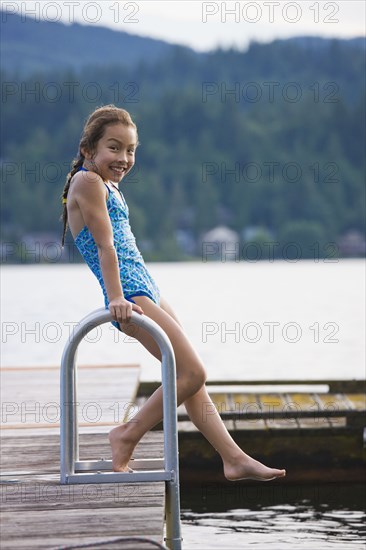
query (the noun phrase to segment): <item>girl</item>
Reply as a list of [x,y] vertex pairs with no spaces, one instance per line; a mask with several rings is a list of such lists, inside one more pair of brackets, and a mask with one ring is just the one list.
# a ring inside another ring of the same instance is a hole
[[[178,405],[183,402],[192,421],[222,457],[224,474],[228,480],[253,479],[264,481],[285,476],[285,470],[269,468],[249,456],[240,449],[228,433],[207,392],[205,385],[206,374],[203,363],[191,344],[175,313],[165,299],[160,296],[159,289],[147,269],[138,248],[129,223],[129,209],[117,185],[134,167],[136,149],[138,145],[137,129],[128,112],[111,104],[97,108],[89,117],[85,125],[79,146],[78,158],[74,160],[71,171],[68,175],[62,196],[63,206],[63,247],[67,226],[69,226],[77,248],[97,278],[102,288],[106,305],[113,317],[112,324],[119,330],[127,334],[132,311],[148,316],[160,325],[170,339],[175,354],[177,373],[177,397]],[[144,434],[162,420],[163,415],[162,390],[160,386],[131,421],[112,429],[109,436],[112,452],[113,470],[118,471],[129,471],[128,464],[135,447]],[[154,357],[161,361],[160,349],[147,331],[140,327],[133,335]],[[209,406],[213,414],[202,416]]]

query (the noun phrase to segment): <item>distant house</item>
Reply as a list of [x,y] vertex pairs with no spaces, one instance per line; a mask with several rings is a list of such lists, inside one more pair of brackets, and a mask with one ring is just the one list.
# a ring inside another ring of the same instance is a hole
[[339,238],[337,243],[339,248],[340,255],[352,257],[357,256],[366,256],[366,242],[365,237],[360,231],[354,230],[349,230]]
[[201,253],[204,261],[210,260],[233,261],[239,261],[240,257],[240,249],[239,234],[226,226],[220,225],[204,233],[201,238]]

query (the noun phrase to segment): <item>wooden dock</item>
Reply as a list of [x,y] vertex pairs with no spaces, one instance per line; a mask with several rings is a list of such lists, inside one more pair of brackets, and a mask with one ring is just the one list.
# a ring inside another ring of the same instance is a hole
[[[361,380],[274,381],[246,382],[237,380],[207,383],[208,391],[228,430],[241,448],[254,457],[272,467],[286,468],[288,474],[280,483],[364,481],[366,469],[365,435],[366,417],[366,382]],[[181,483],[226,482],[222,473],[222,464],[219,456],[188,418],[184,405],[178,408],[180,475]],[[142,383],[139,388],[134,402],[141,407],[149,394],[155,390],[156,383]],[[201,413],[207,417],[213,412],[208,405]]]
[[[165,505],[165,482],[148,483],[60,485],[59,394],[59,367],[36,368],[9,368],[1,370],[2,386],[2,422],[3,436],[1,442],[1,549],[54,549],[89,543],[99,549],[98,542],[125,537],[146,537],[158,543],[163,544]],[[78,366],[78,391],[80,436],[80,459],[110,458],[110,449],[107,437],[107,432],[123,418],[138,387],[139,368],[135,365],[107,365],[103,366]],[[133,458],[163,458],[163,432],[155,431],[149,433],[140,441]],[[122,546],[131,550],[152,548],[151,544],[133,541]],[[108,549],[120,548],[121,544],[107,544]]]
[[[60,485],[59,480],[59,367],[9,367],[1,370],[2,409],[1,480],[2,514],[1,549],[59,549],[90,543],[98,549],[98,542],[124,537],[148,537],[158,543],[163,543],[165,503],[165,486],[163,482],[153,483]],[[271,466],[287,468],[287,477],[277,483],[364,481],[366,463],[364,435],[366,403],[366,381],[324,380],[313,381],[247,382],[236,380],[208,383],[208,390],[228,429],[240,446],[253,456]],[[139,383],[139,367],[135,365],[78,366],[78,412],[81,460],[111,457],[106,433],[114,426],[136,412],[160,383]],[[188,419],[184,406],[178,408],[180,452],[180,478],[183,483],[225,483],[220,457]],[[133,458],[161,458],[163,454],[163,434],[158,427],[140,441]],[[150,544],[133,543],[122,548],[151,548]],[[213,411],[208,407],[201,413],[207,416]],[[107,547],[111,549],[121,547],[110,542]]]

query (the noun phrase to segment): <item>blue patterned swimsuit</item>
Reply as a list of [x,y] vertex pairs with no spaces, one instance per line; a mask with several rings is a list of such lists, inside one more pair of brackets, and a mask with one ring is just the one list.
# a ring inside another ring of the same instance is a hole
[[[119,191],[123,202],[123,205],[117,198],[114,193],[110,191],[109,187],[105,184],[108,190],[107,206],[113,230],[114,240],[114,244],[117,254],[122,287],[125,299],[134,303],[133,296],[146,296],[159,305],[160,301],[160,292],[157,285],[149,273],[137,245],[129,223],[129,209],[121,191]],[[109,303],[100,265],[97,246],[93,237],[86,225],[75,238],[75,244],[91,270],[97,278],[101,286],[103,292],[106,310],[110,304]],[[112,325],[121,330],[117,321],[112,321]],[[82,167],[81,170],[88,171]]]

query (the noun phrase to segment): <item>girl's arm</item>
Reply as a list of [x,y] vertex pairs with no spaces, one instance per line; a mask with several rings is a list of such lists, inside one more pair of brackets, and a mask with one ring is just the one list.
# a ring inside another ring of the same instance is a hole
[[76,176],[74,183],[74,195],[81,212],[85,224],[89,229],[95,241],[98,248],[98,254],[103,278],[109,302],[109,308],[116,321],[123,322],[129,322],[132,309],[136,310],[142,313],[142,309],[138,305],[135,309],[135,304],[125,300],[121,283],[117,254],[114,246],[113,231],[106,203],[106,192],[104,184],[100,176],[92,172],[83,172]]

